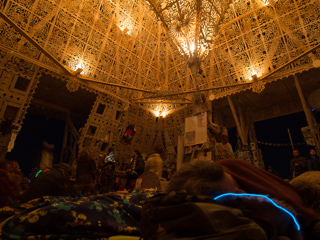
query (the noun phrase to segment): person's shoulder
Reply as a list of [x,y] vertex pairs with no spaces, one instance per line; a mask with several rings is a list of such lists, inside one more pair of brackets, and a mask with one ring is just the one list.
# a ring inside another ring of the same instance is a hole
[[243,160],[232,158],[228,159],[225,159],[217,161],[216,163],[228,168],[229,169],[231,168],[236,170],[237,169],[244,169],[257,171],[259,168],[254,165]]

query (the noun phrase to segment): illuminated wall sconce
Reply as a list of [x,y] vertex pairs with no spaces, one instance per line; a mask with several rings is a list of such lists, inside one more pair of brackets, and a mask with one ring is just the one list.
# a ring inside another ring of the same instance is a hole
[[265,4],[266,6],[270,5],[270,6],[274,7],[277,1],[275,0],[267,0]]
[[77,68],[76,72],[75,70],[73,74],[75,76],[76,76],[80,75],[83,70],[82,68]]
[[126,27],[122,30],[123,34],[127,34],[129,31],[130,30]]
[[313,62],[313,67],[315,68],[319,68],[320,66],[320,60],[318,59],[317,58],[313,53],[309,53],[308,56]]
[[164,112],[160,110],[161,111],[155,111],[154,113],[156,117],[156,122],[158,122],[159,117],[162,118],[164,118],[166,116],[166,112]]
[[257,74],[253,74],[251,77],[253,81],[256,81],[254,82],[258,81],[258,77]]

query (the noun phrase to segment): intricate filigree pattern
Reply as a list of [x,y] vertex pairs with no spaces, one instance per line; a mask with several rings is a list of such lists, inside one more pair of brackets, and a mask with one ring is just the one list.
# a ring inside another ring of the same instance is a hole
[[[141,98],[154,96],[158,93],[191,93],[177,96],[181,100],[192,100],[194,91],[198,88],[203,89],[212,88],[206,95],[214,93],[215,99],[249,89],[262,92],[264,84],[312,68],[312,60],[308,56],[302,57],[289,66],[283,68],[260,83],[216,89],[213,88],[227,85],[235,85],[249,82],[252,75],[256,74],[258,78],[274,71],[308,50],[320,44],[319,22],[320,18],[320,2],[315,0],[233,0],[225,14],[219,32],[210,43],[211,49],[207,56],[200,62],[201,73],[193,75],[186,61],[171,36],[180,36],[182,30],[191,28],[196,15],[189,10],[193,8],[191,1],[97,0],[0,0],[1,11],[66,68],[74,70],[83,68],[82,76],[110,84],[117,84],[131,88],[138,88],[139,91],[95,83],[86,84],[70,79],[65,75],[61,75],[68,83],[69,89],[74,90],[80,86],[92,91],[102,90],[104,96],[96,104],[112,99],[107,105],[110,112],[98,117],[94,109],[83,132],[85,136],[91,125],[96,128],[96,138],[101,140],[107,132],[112,132],[116,140],[128,122],[135,122],[139,130],[133,144],[142,150],[155,142],[153,138],[159,130],[154,123],[155,119],[150,112],[139,109],[136,104],[127,109],[128,105]],[[5,21],[0,18],[0,62],[1,68],[31,80],[37,66],[40,72],[45,70],[58,75],[64,71]],[[178,129],[183,123],[185,117],[193,113],[189,106],[166,117],[164,127],[169,132],[165,134],[166,143],[176,145]],[[176,31],[171,33],[159,20],[158,11],[172,18],[170,23]],[[36,84],[24,96],[24,104],[21,99],[16,103],[21,107],[31,99]],[[121,120],[110,120],[115,111],[126,109]],[[180,109],[180,104],[170,104],[165,107],[169,110]],[[3,78],[1,82],[1,94],[5,91],[7,79]],[[177,101],[177,98],[162,96],[161,101]],[[177,1],[183,8],[179,14],[172,15],[177,8]],[[141,109],[156,108],[156,106],[141,104]],[[201,25],[202,30],[208,32],[211,26]],[[313,54],[320,59],[320,50],[314,50]],[[153,12],[150,3],[159,3]],[[205,11],[203,16],[216,13]],[[19,117],[21,123],[25,109]],[[214,1],[201,1],[206,4]],[[151,91],[145,94],[140,90]]]

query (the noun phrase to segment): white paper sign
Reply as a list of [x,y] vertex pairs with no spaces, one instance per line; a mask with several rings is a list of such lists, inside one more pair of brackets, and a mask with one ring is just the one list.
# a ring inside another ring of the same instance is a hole
[[184,145],[187,146],[193,145],[200,144],[207,142],[207,114],[206,112],[201,114],[187,118],[185,120],[185,140]]

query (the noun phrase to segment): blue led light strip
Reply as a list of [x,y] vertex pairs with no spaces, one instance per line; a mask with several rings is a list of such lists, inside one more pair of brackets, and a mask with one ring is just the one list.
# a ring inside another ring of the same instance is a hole
[[300,231],[300,226],[295,217],[295,216],[286,209],[276,204],[273,200],[268,197],[264,195],[257,194],[243,193],[224,193],[226,194],[222,194],[214,198],[214,200],[216,200],[225,196],[246,196],[261,197],[266,199],[272,203],[273,205],[281,210],[282,210],[290,215],[292,218],[297,227],[297,230]]

